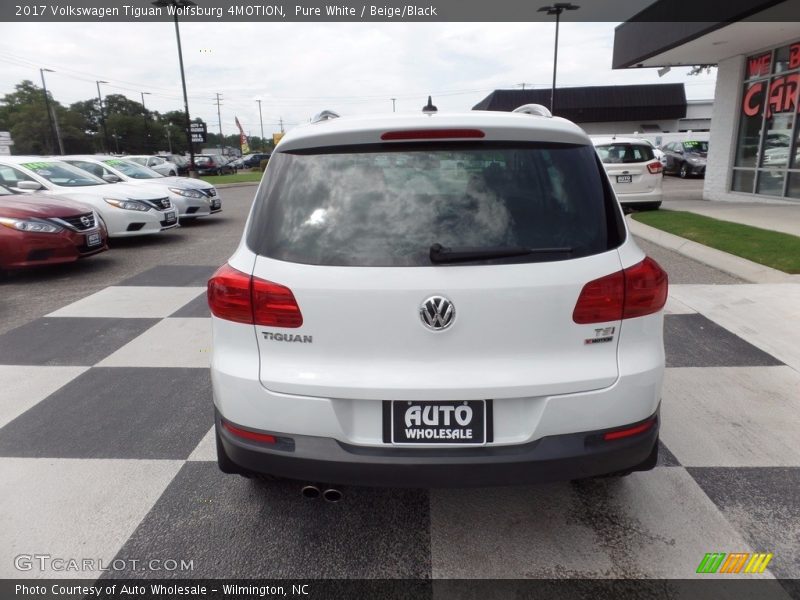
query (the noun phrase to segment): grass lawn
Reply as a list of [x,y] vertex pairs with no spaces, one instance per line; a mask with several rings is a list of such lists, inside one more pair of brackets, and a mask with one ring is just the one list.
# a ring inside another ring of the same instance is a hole
[[238,173],[234,175],[205,176],[200,178],[201,179],[213,185],[235,183],[256,182],[256,183],[260,182],[263,172],[257,171],[255,172],[250,172]]
[[731,222],[723,221],[684,211],[659,210],[633,214],[633,218],[642,223],[731,254],[792,274],[800,274],[800,237]]

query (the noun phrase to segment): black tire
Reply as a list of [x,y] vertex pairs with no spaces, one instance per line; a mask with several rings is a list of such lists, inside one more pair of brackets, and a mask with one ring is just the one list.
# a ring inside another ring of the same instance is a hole
[[169,176],[175,176],[177,175],[176,172],[171,170],[169,173]]
[[659,201],[657,202],[651,202],[638,204],[633,207],[639,211],[647,211],[658,210],[663,202]]
[[686,163],[684,163],[686,162],[682,163],[678,172],[678,174],[680,178],[685,179],[689,177],[689,169]]

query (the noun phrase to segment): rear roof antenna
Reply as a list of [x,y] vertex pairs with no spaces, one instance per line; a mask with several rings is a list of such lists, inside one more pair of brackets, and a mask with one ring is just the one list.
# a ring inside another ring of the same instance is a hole
[[429,94],[427,105],[422,108],[422,112],[426,114],[432,114],[438,111],[437,107],[436,106],[432,104],[432,100],[430,95]]

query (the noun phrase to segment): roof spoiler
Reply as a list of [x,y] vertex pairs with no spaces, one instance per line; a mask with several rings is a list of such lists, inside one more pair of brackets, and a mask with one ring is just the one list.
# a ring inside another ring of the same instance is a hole
[[337,118],[341,118],[339,114],[333,111],[329,110],[323,110],[314,116],[311,122],[314,123],[330,120]]
[[526,104],[516,108],[511,112],[516,113],[521,113],[530,115],[548,117],[552,117],[551,112],[544,106],[540,104]]

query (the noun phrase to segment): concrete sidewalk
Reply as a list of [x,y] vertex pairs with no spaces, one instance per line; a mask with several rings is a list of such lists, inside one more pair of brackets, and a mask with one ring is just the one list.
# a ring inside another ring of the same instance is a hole
[[800,202],[793,204],[777,204],[762,202],[730,202],[698,200],[672,200],[665,194],[662,209],[687,211],[713,218],[752,226],[764,229],[782,232],[800,237]]

